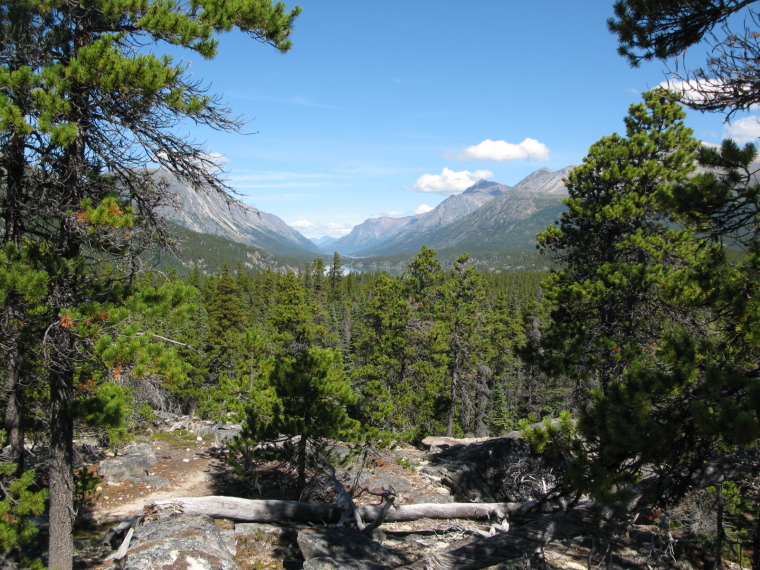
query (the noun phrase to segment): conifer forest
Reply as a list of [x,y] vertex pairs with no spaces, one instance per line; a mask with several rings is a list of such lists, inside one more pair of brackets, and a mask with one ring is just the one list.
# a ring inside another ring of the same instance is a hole
[[[291,31],[301,10],[270,1],[29,1],[0,3],[0,373],[3,449],[0,467],[0,556],[24,568],[42,565],[25,557],[25,546],[37,540],[36,516],[44,512],[49,520],[50,568],[72,568],[75,480],[73,444],[77,430],[95,429],[114,450],[144,432],[159,412],[170,412],[243,425],[230,450],[239,466],[286,459],[303,488],[332,441],[373,446],[415,443],[427,436],[496,437],[518,429],[536,451],[562,460],[561,485],[547,493],[609,505],[621,500],[629,487],[651,479],[649,503],[664,508],[689,497],[705,464],[726,457],[753,462],[754,479],[720,483],[727,501],[725,529],[716,541],[727,557],[760,569],[757,480],[760,425],[760,191],[757,145],[726,140],[721,147],[702,146],[685,123],[685,106],[723,112],[760,102],[756,87],[733,86],[729,66],[756,71],[755,56],[730,48],[694,76],[728,77],[723,91],[713,87],[696,103],[661,88],[644,93],[640,102],[620,111],[623,129],[598,140],[567,179],[566,212],[537,237],[539,251],[551,271],[491,272],[477,268],[464,251],[452,262],[442,263],[434,250],[424,246],[400,274],[346,271],[339,253],[289,271],[247,269],[241,262],[207,274],[195,267],[186,279],[151,266],[151,253],[181,248],[160,212],[173,197],[151,174],[156,163],[201,192],[217,192],[234,201],[203,148],[175,133],[184,120],[234,134],[242,127],[226,107],[191,76],[186,65],[160,53],[161,46],[181,47],[209,60],[217,53],[217,35],[236,28],[260,43],[256,48],[289,51]],[[741,2],[659,2],[620,0],[610,27],[630,61],[669,57],[699,40]],[[50,460],[43,472],[28,469],[29,446],[45,448]]]

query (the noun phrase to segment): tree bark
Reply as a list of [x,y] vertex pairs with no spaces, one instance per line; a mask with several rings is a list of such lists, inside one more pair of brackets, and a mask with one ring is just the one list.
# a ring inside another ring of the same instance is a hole
[[[160,509],[168,511],[175,510],[190,514],[200,514],[212,517],[251,522],[283,522],[287,521],[332,523],[339,520],[341,511],[335,503],[311,503],[295,501],[265,500],[253,500],[221,496],[162,499],[153,504]],[[386,512],[385,521],[390,522],[415,521],[423,518],[438,519],[465,519],[478,520],[497,519],[505,515],[525,514],[539,509],[539,503],[534,501],[523,503],[451,503],[439,504],[433,503],[395,506]],[[382,513],[383,505],[357,505],[358,511],[364,521],[373,521]]]
[[73,379],[73,371],[51,372],[50,443],[50,464],[49,555],[49,568],[59,570],[71,570],[73,555],[73,521],[75,514],[73,510],[74,479],[73,474],[73,420],[71,406]]
[[3,317],[2,330],[8,335],[5,344],[5,383],[6,401],[3,420],[6,437],[6,443],[10,449],[10,459],[16,466],[14,475],[18,477],[24,472],[24,435],[22,423],[22,388],[20,384],[20,378],[21,344],[18,330],[21,319],[18,310],[11,306],[16,301],[15,295],[11,294]]

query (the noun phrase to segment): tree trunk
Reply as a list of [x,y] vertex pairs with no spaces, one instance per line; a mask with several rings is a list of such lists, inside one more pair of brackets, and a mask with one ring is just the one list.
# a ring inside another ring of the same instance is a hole
[[[206,497],[173,498],[156,501],[153,505],[164,510],[179,510],[187,514],[200,514],[213,517],[249,522],[338,522],[341,511],[335,503],[312,503],[296,501],[264,500],[254,500],[220,496],[208,496]],[[508,515],[525,514],[539,509],[539,503],[533,500],[525,503],[435,503],[395,506],[388,511],[384,521],[391,522],[415,521],[423,518],[438,519],[466,519],[477,520],[498,519]],[[363,521],[370,522],[376,520],[383,509],[383,505],[356,505]]]
[[21,319],[17,311],[10,306],[13,294],[7,300],[9,305],[6,309],[3,321],[2,328],[8,335],[5,344],[5,356],[6,360],[5,373],[5,392],[7,398],[4,413],[4,428],[6,436],[6,443],[10,449],[10,460],[16,465],[15,476],[20,476],[24,470],[24,434],[22,424],[22,405],[20,379],[20,370],[21,350],[18,329]]
[[[307,439],[304,434],[301,434],[298,445],[297,471],[298,477],[298,489],[300,494],[303,491],[306,485],[306,478],[307,446]],[[305,422],[305,425],[308,425],[308,418]]]
[[22,415],[22,405],[19,392],[20,388],[17,376],[13,376],[7,369],[6,384],[7,399],[4,416],[4,428],[6,435],[6,443],[10,450],[10,459],[15,465],[14,476],[19,477],[24,471],[24,463],[25,459],[24,454],[24,434],[21,421]]
[[720,570],[723,566],[722,557],[725,534],[723,523],[724,500],[723,493],[723,488],[722,484],[715,485],[717,506],[716,521],[717,532],[715,550],[715,569]]
[[73,385],[73,370],[51,371],[50,392],[51,403],[50,410],[50,467],[49,478],[50,482],[49,539],[49,568],[59,570],[71,570],[73,554],[73,523],[75,515],[73,508],[74,483],[73,470],[73,422],[72,407]]

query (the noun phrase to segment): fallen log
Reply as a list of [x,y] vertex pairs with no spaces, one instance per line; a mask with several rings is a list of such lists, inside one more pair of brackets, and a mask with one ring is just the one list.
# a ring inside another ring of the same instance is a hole
[[[205,515],[216,518],[223,518],[243,522],[299,522],[334,523],[340,519],[341,511],[336,504],[273,500],[254,500],[222,496],[208,496],[204,497],[174,498],[157,501],[152,505],[162,511],[171,511]],[[536,500],[523,503],[426,503],[406,505],[396,505],[386,511],[385,522],[402,522],[423,519],[467,519],[476,520],[499,519],[506,515],[526,514],[538,510],[540,506]],[[374,522],[382,513],[385,505],[357,505],[362,520]]]

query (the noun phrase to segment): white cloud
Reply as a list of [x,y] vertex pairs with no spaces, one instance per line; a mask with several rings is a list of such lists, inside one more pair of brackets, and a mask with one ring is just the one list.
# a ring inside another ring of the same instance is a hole
[[[681,96],[681,101],[687,105],[690,103],[703,103],[709,100],[712,93],[719,94],[727,89],[724,81],[712,78],[713,79],[695,79],[687,81],[674,79],[661,82],[658,86],[674,92]],[[757,104],[752,104],[749,108],[755,110],[760,108]],[[729,91],[733,91],[736,87],[731,87]],[[745,86],[748,92],[750,88]]]
[[315,223],[311,221],[303,219],[292,222],[289,225],[307,238],[319,238],[328,235],[334,237],[340,237],[349,233],[353,228],[353,226],[345,223],[321,222]]
[[380,212],[381,216],[393,217],[397,217],[406,216],[405,212],[397,210],[389,210]]
[[723,133],[723,138],[729,138],[733,139],[740,144],[750,142],[754,142],[760,135],[760,117],[756,116],[749,116],[734,121],[724,126]]
[[487,170],[479,170],[474,172],[464,171],[456,172],[444,167],[442,174],[423,174],[417,181],[411,190],[414,192],[420,192],[433,193],[445,195],[451,195],[460,193],[476,183],[482,179],[492,177],[493,173]]
[[702,79],[689,81],[677,80],[668,80],[661,82],[658,86],[669,90],[681,95],[683,102],[688,104],[689,102],[698,103],[704,102],[711,91],[719,91],[724,82],[713,79]]
[[434,209],[430,206],[426,204],[421,204],[418,208],[414,210],[415,215],[416,214],[421,214],[426,213]]
[[346,235],[351,232],[354,226],[349,226],[345,224],[332,223],[328,223],[326,226],[328,235]]
[[535,162],[541,162],[549,160],[549,149],[542,143],[532,138],[527,138],[518,144],[509,143],[503,140],[494,141],[487,139],[476,145],[468,147],[450,157],[457,160],[504,162],[518,160],[527,160]]

